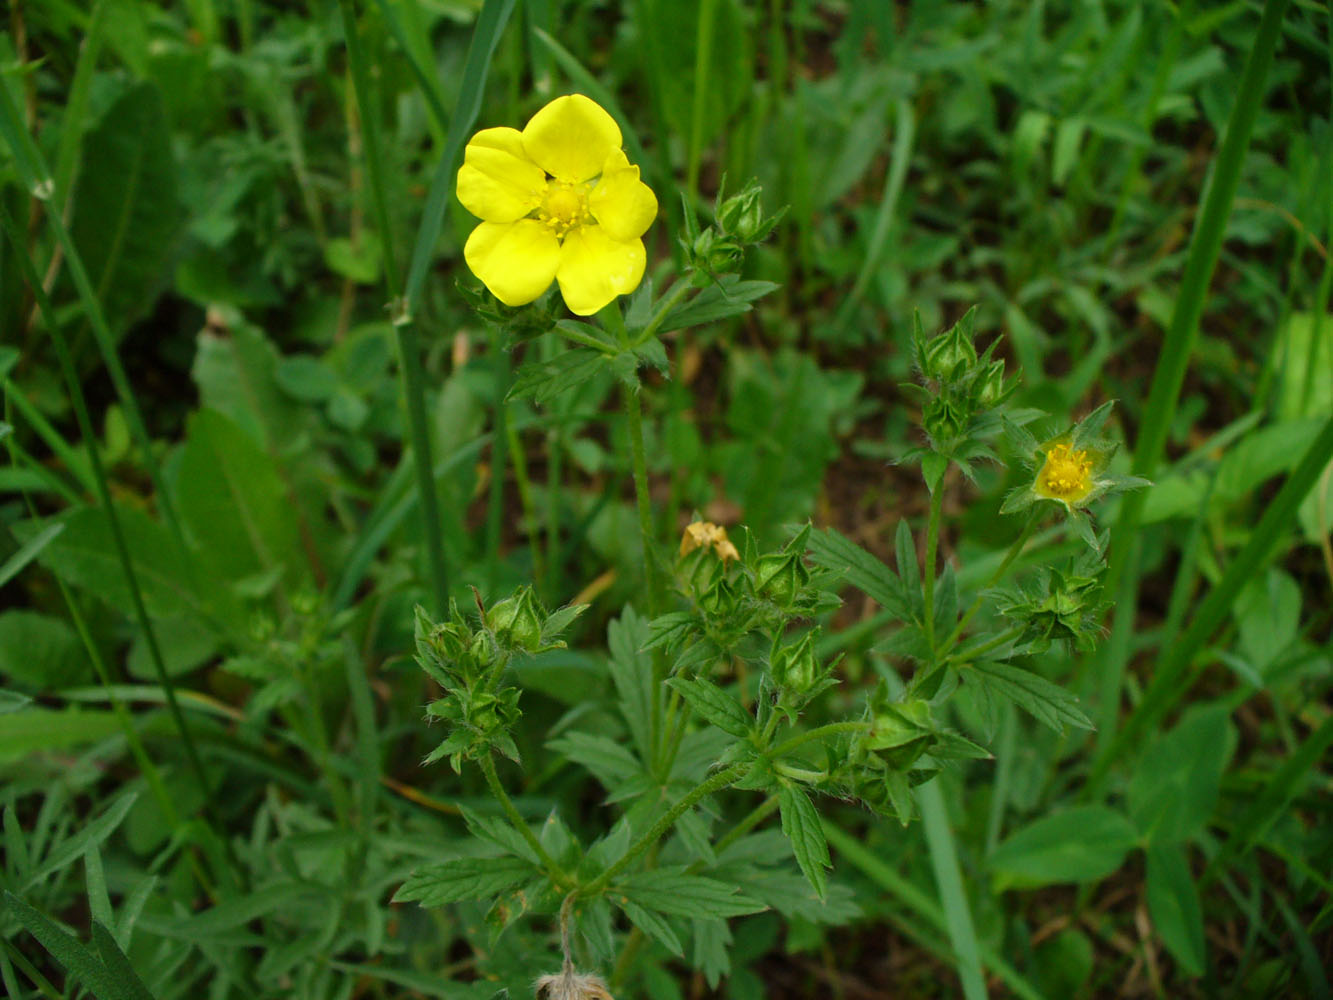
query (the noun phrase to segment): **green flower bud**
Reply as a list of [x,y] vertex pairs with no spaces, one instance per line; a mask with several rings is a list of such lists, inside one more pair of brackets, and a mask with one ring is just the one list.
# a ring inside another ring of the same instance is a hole
[[964,407],[945,397],[941,396],[932,400],[926,405],[923,415],[923,427],[934,441],[949,441],[963,433],[966,427],[969,415]]
[[485,620],[488,627],[493,631],[500,642],[532,652],[540,648],[544,617],[538,608],[531,587],[523,586],[511,597],[497,603],[486,613]]
[[815,651],[814,641],[817,630],[812,630],[805,635],[799,643],[776,649],[771,659],[771,668],[774,683],[780,688],[798,695],[805,694],[818,682],[822,673],[821,665]]
[[729,582],[724,578],[719,578],[698,599],[699,605],[706,614],[716,617],[725,617],[731,614],[735,607],[735,593]]
[[977,362],[977,353],[970,339],[956,325],[953,329],[932,339],[925,346],[925,373],[928,377],[943,381],[950,381],[960,369],[964,370]]
[[1006,390],[1004,373],[1005,365],[1004,361],[996,361],[987,370],[984,376],[980,381],[980,388],[976,395],[977,401],[982,407],[989,408],[994,406],[1003,401],[1009,394]]
[[490,733],[501,727],[500,700],[494,695],[483,692],[473,695],[468,711],[467,722],[482,733]]
[[492,664],[496,658],[497,652],[494,642],[490,636],[484,632],[479,632],[473,636],[469,650],[469,658],[479,667],[484,669]]
[[755,583],[756,591],[780,606],[787,607],[794,601],[809,580],[809,574],[800,555],[794,552],[780,552],[766,555],[759,559],[755,570],[756,576]]
[[866,743],[870,749],[880,752],[880,756],[894,769],[904,770],[912,765],[925,751],[933,736],[934,729],[929,703],[921,698],[884,705],[876,715],[873,728]]

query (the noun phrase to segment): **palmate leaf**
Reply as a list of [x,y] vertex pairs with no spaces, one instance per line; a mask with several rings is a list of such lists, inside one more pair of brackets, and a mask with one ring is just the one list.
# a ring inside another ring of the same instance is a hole
[[579,732],[569,732],[549,742],[547,746],[587,769],[608,790],[617,789],[625,780],[643,773],[643,767],[629,750],[606,737]]
[[632,923],[661,944],[669,951],[679,957],[683,957],[683,947],[678,937],[666,919],[660,914],[642,906],[627,897],[617,896],[615,901]]
[[741,894],[731,885],[715,879],[685,874],[685,866],[672,866],[642,872],[630,877],[619,885],[619,894],[645,908],[672,915],[693,918],[727,918],[754,913],[767,909],[764,904]]
[[1094,727],[1091,721],[1078,706],[1078,700],[1076,696],[1030,671],[997,661],[977,661],[964,675],[967,680],[980,686],[989,694],[1006,698],[1019,706],[1039,721],[1062,733],[1066,724],[1091,731]]
[[690,301],[673,309],[668,315],[659,329],[660,333],[713,322],[749,311],[753,308],[749,303],[774,291],[781,286],[770,282],[757,280],[741,280],[739,276],[728,275],[704,289]]
[[532,877],[537,869],[527,860],[511,857],[494,858],[461,858],[435,864],[414,871],[393,898],[393,902],[417,901],[424,906],[436,906],[457,901],[490,898]]

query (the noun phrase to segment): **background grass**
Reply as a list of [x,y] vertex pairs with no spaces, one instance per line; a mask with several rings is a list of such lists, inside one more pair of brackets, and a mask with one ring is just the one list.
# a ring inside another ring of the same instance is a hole
[[[926,822],[903,830],[839,807],[827,815],[836,875],[861,908],[830,927],[768,913],[735,921],[728,996],[1327,996],[1333,955],[1329,824],[1330,663],[1333,157],[1330,14],[1324,3],[915,5],[707,0],[312,3],[13,0],[1,40],[0,355],[7,462],[0,469],[0,760],[5,839],[0,977],[16,997],[94,996],[485,996],[551,968],[552,940],[534,925],[489,940],[480,910],[428,911],[386,903],[413,864],[468,845],[457,807],[493,808],[481,776],[422,770],[424,682],[409,661],[412,606],[535,580],[546,602],[593,601],[572,650],[525,666],[528,768],[517,807],[588,833],[602,824],[585,773],[543,746],[607,692],[606,622],[644,592],[626,425],[607,379],[540,408],[497,398],[509,367],[455,290],[470,219],[451,196],[458,151],[474,127],[520,123],[552,96],[578,89],[609,107],[664,209],[650,236],[650,275],[660,283],[678,264],[682,214],[754,174],[789,215],[745,272],[783,287],[742,319],[673,338],[673,375],[644,392],[654,530],[669,541],[694,510],[775,543],[807,517],[886,557],[897,522],[925,523],[927,493],[894,459],[916,443],[906,399],[912,309],[934,330],[978,304],[978,323],[1025,372],[1019,404],[1075,417],[1115,397],[1123,457],[1157,485],[1098,520],[1115,531],[1109,639],[1095,655],[1050,654],[1041,669],[1083,696],[1100,732],[1059,737],[1022,716],[961,704],[956,724],[986,737],[998,757],[945,773],[921,800]],[[995,513],[1019,473],[991,465],[976,484],[948,483],[941,549],[970,596],[1022,526]],[[883,672],[877,608],[849,592],[833,645],[847,654],[833,714]],[[623,988],[628,996],[711,996],[707,977],[646,948]],[[1068,546],[1040,532],[1017,565],[1050,565]],[[522,348],[530,361],[557,349],[543,340]]]

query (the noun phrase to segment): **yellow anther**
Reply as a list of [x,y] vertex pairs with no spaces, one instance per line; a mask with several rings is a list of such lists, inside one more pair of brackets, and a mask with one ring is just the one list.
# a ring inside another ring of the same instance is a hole
[[1092,490],[1091,473],[1093,464],[1086,451],[1073,449],[1068,444],[1060,443],[1047,450],[1046,460],[1037,477],[1036,492],[1050,498],[1068,501],[1077,501],[1086,496]]

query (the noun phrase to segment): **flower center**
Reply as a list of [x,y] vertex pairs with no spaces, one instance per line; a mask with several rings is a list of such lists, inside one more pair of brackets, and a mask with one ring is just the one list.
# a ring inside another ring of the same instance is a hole
[[1070,498],[1089,492],[1092,463],[1085,451],[1072,449],[1068,444],[1057,444],[1048,451],[1045,463],[1038,477],[1038,489],[1047,494],[1059,498]]
[[547,191],[538,214],[539,219],[559,237],[565,236],[569,231],[582,225],[587,220],[588,212],[587,194],[584,185],[553,181],[548,184]]

